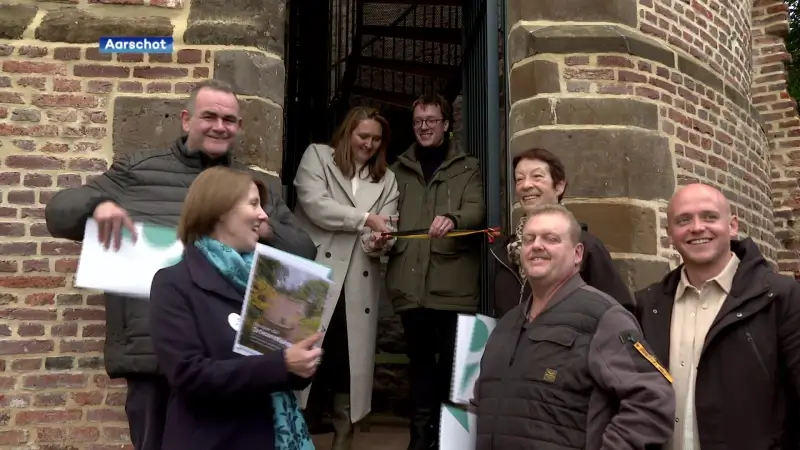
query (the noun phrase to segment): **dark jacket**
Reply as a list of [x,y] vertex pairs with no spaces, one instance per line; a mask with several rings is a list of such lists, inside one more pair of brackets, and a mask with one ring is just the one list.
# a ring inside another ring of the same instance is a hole
[[[191,184],[197,175],[208,166],[207,159],[197,153],[189,154],[184,146],[185,138],[179,139],[167,150],[142,152],[122,157],[116,160],[108,171],[81,187],[63,190],[56,194],[47,204],[45,213],[48,230],[52,237],[82,241],[86,220],[91,217],[97,205],[107,200],[113,201],[126,210],[133,220],[175,227],[178,223],[183,201]],[[156,374],[157,366],[148,329],[148,302],[117,295],[106,294],[106,329],[105,362],[107,372],[111,378],[123,377],[134,374]],[[310,259],[316,256],[316,247],[308,235],[296,224],[292,213],[281,199],[280,191],[274,188],[267,174],[249,169],[228,157],[217,159],[217,163],[249,172],[268,186],[269,194],[264,208],[269,217],[274,236],[263,243]]]
[[[796,405],[797,391],[800,386],[800,285],[792,279],[775,273],[750,238],[740,241],[732,241],[731,248],[740,260],[731,289],[707,335],[699,361],[695,389],[695,407],[700,443],[703,450],[782,450],[797,449],[798,415],[787,415],[787,402]],[[659,359],[669,368],[671,320],[675,294],[683,265],[667,274],[662,281],[636,293],[637,303],[636,314],[645,336]]]
[[[397,312],[419,307],[462,312],[474,312],[478,309],[480,290],[481,248],[479,239],[485,239],[480,235],[463,237],[434,239],[398,239],[389,253],[386,278],[388,293]],[[427,231],[436,216],[445,215],[454,219],[456,229],[482,229],[485,222],[485,208],[482,177],[477,159],[466,155],[454,141],[448,141],[450,146],[444,160],[427,185],[414,146],[401,155],[391,169],[395,174],[400,194],[398,209],[399,219],[399,231],[423,229]]]
[[[611,296],[630,312],[634,312],[634,302],[630,291],[620,276],[609,253],[601,241],[587,230],[586,225],[582,225],[581,241],[584,246],[584,255],[580,271],[581,278],[589,285]],[[509,260],[507,246],[516,236],[512,235],[506,239],[496,242],[490,249],[490,257],[496,261],[494,289],[493,317],[501,318],[508,312],[530,296],[530,287],[527,283],[523,284],[519,274],[518,266]]]
[[272,392],[304,389],[310,381],[287,373],[283,350],[260,356],[243,356],[232,352],[236,333],[228,317],[241,312],[244,291],[236,288],[195,247],[191,246],[184,251],[184,258],[179,264],[156,272],[151,289],[151,327],[153,343],[160,367],[169,381],[171,387],[162,446],[163,450],[225,450],[274,449],[273,413],[271,396]]
[[[589,286],[576,274],[558,290],[545,308],[532,322],[528,320],[530,298],[504,316],[491,334],[482,358],[479,378],[476,384],[477,440],[476,450],[575,450],[643,450],[652,445],[665,443],[673,433],[675,401],[672,385],[657,366],[646,359],[648,345],[643,339],[633,316],[609,296]],[[635,348],[642,344],[642,354]]]

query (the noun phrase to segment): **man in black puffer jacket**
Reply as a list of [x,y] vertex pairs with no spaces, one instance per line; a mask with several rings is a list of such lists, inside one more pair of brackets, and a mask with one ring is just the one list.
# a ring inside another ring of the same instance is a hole
[[[133,221],[177,227],[183,202],[189,187],[199,173],[209,167],[221,165],[248,171],[267,185],[270,193],[263,206],[269,218],[269,230],[262,235],[262,243],[313,260],[316,255],[316,247],[308,235],[295,225],[293,215],[268,175],[234,162],[230,152],[241,126],[238,100],[230,86],[222,82],[211,80],[198,85],[192,93],[186,108],[181,115],[183,130],[187,136],[177,139],[169,149],[137,153],[116,160],[107,172],[83,186],[61,191],[48,202],[45,213],[48,230],[53,237],[79,241],[83,239],[86,221],[91,217],[97,221],[101,233],[100,240],[113,248],[118,245],[122,229],[127,228],[132,231]],[[149,332],[149,305],[147,301],[107,293],[105,297],[106,318],[105,366],[110,378],[126,378],[128,387],[126,406],[131,438],[136,450],[160,450],[167,403],[169,393],[167,381],[159,372]]]

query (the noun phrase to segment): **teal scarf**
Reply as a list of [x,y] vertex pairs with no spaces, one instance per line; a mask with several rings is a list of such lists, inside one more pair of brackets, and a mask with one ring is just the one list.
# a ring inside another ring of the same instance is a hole
[[[314,450],[315,448],[303,416],[298,405],[295,395],[289,391],[272,393],[272,400],[274,416],[275,450]],[[241,254],[229,247],[211,238],[203,237],[194,244],[206,257],[224,276],[242,289],[246,289],[254,257],[254,253]]]

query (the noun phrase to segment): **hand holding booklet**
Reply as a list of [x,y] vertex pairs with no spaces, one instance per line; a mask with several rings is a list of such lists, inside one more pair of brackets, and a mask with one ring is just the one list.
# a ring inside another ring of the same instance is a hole
[[256,355],[286,348],[311,336],[319,331],[324,331],[321,322],[326,308],[331,302],[327,302],[333,281],[331,281],[332,269],[310,260],[270,247],[258,244],[241,312],[241,323],[235,339],[234,352],[244,355]]

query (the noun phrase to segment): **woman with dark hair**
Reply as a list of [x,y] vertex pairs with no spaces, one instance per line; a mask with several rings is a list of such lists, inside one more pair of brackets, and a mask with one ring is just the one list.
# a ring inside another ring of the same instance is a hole
[[259,237],[269,233],[268,218],[261,205],[266,201],[267,188],[246,173],[223,167],[215,167],[203,171],[190,186],[182,209],[178,234],[185,247],[182,261],[155,274],[151,288],[151,333],[159,368],[169,381],[170,391],[162,449],[167,450],[191,449],[196,450],[315,450],[293,391],[305,388],[316,370],[322,349],[314,348],[321,338],[320,333],[287,349],[257,356],[243,356],[232,352],[254,253]]
[[[380,256],[392,244],[380,233],[390,231],[390,217],[396,215],[399,194],[394,174],[387,168],[386,155],[390,132],[388,122],[374,109],[356,106],[350,111],[333,136],[330,146],[313,143],[304,153],[294,181],[298,200],[295,212],[297,221],[317,245],[317,261],[332,268],[335,290],[331,295],[336,307],[328,308],[323,322],[327,327],[323,344],[325,356],[314,382],[325,384],[333,393],[334,450],[348,450],[352,447],[353,425],[370,412],[372,391],[379,302],[383,280],[380,273]],[[301,402],[305,407],[309,392],[305,392]]]

